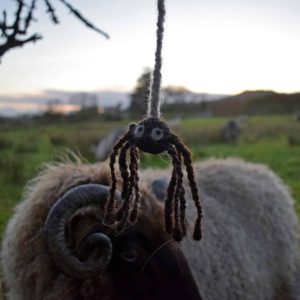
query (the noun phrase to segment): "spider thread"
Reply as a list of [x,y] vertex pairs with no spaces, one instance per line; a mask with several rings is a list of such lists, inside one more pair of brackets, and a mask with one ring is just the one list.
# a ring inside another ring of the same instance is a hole
[[157,25],[156,36],[156,42],[155,63],[154,68],[152,76],[152,81],[150,94],[148,100],[148,105],[147,116],[158,117],[160,116],[160,108],[161,102],[160,93],[160,89],[162,74],[161,76],[162,58],[163,35],[164,33],[164,24],[166,12],[165,5],[165,0],[158,0],[157,3],[158,17],[156,25]]

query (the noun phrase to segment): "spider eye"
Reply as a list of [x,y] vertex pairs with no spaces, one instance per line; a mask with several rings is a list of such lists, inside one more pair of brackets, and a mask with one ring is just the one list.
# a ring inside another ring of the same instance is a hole
[[134,135],[139,138],[143,136],[144,132],[144,125],[139,125],[135,128]]
[[163,132],[163,130],[159,128],[155,128],[153,129],[152,129],[151,133],[151,137],[154,141],[158,141],[162,139],[164,135]]

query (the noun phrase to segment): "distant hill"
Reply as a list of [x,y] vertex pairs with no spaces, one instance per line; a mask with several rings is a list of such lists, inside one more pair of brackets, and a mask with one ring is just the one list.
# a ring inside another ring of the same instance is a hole
[[[41,113],[48,109],[50,103],[63,107],[67,105],[80,106],[84,103],[88,106],[91,105],[96,105],[105,109],[113,107],[120,104],[123,110],[124,109],[128,108],[130,101],[130,92],[110,91],[80,92],[74,92],[55,90],[44,90],[41,94],[32,96],[33,95],[24,95],[12,97],[13,96],[0,96],[0,116],[12,117],[16,117],[24,115],[36,115]],[[202,101],[214,101],[226,97],[225,95],[211,94],[189,92],[183,95],[182,101],[193,102],[198,103]]]
[[24,115],[36,115],[41,113],[48,109],[49,103],[55,103],[56,106],[74,105],[72,106],[81,105],[83,100],[89,103],[89,100],[93,100],[93,95],[95,100],[95,104],[101,107],[111,107],[121,103],[123,107],[127,107],[129,102],[129,93],[114,91],[96,91],[92,93],[60,91],[52,90],[47,90],[38,95],[0,96],[0,116],[12,117],[16,117]]
[[223,99],[211,102],[210,102],[208,107],[211,112],[213,116],[232,116],[244,114],[249,115],[257,115],[280,114],[291,114],[296,112],[300,112],[300,93],[288,94],[278,93],[271,91],[246,91],[242,93],[234,96],[227,97]]
[[[271,91],[263,91],[248,91],[232,96],[188,92],[183,94],[169,95],[167,100],[162,107],[164,113],[169,113],[170,115],[195,116],[225,116],[248,115],[288,114],[300,112],[300,93],[288,94],[278,93]],[[8,97],[0,96],[0,116],[15,117],[22,115],[34,115],[42,113],[49,108],[49,103],[55,103],[55,105],[62,107],[62,110],[67,112],[66,107],[75,106],[79,107],[84,103],[89,105],[89,103],[94,104],[105,109],[121,104],[122,109],[126,109],[129,105],[130,97],[130,93],[114,91],[97,91],[93,93],[75,92],[48,90],[40,95],[30,96]]]

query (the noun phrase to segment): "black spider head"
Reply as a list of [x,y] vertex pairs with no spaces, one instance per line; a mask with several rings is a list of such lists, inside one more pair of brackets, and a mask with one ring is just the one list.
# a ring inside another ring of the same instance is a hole
[[136,146],[141,150],[153,154],[157,154],[161,153],[169,148],[170,144],[170,138],[172,135],[171,131],[168,125],[164,122],[158,119],[159,118],[150,117],[145,119],[144,119],[137,124],[133,132],[133,141]]

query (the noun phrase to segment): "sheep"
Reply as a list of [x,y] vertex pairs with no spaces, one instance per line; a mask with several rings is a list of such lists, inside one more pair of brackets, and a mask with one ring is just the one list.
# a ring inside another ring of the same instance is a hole
[[[299,246],[299,225],[293,206],[293,200],[283,182],[270,170],[266,166],[248,163],[238,159],[212,160],[196,165],[197,180],[201,196],[204,214],[203,227],[203,239],[199,244],[187,238],[182,245],[202,297],[209,300],[218,299],[277,299],[300,299],[300,269]],[[195,220],[196,214],[192,205],[188,205],[187,214],[187,220]],[[168,172],[161,172],[153,177],[166,176]]]
[[[76,192],[76,188],[94,190],[101,189],[101,193],[107,196],[109,181],[109,171],[106,163],[90,165],[72,164],[51,165],[28,185],[23,201],[18,206],[6,229],[2,247],[2,262],[4,277],[8,291],[8,300],[115,299],[196,299],[201,300],[232,299],[299,300],[299,265],[298,232],[299,226],[293,207],[293,201],[287,189],[278,177],[265,166],[247,163],[236,159],[214,160],[195,164],[195,172],[203,206],[204,215],[202,240],[197,242],[188,238],[181,244],[176,242],[164,231],[163,212],[164,181],[169,177],[169,170],[161,171],[144,171],[141,175],[142,210],[138,223],[116,236],[101,222],[104,204],[100,199],[93,200],[98,206],[87,206],[80,209],[71,216],[58,239],[66,239],[68,247],[63,249],[77,257],[76,263],[87,262],[90,268],[77,272],[69,265],[65,266],[59,257],[54,258],[56,251],[60,251],[50,238],[57,236],[54,230],[46,226],[52,217],[59,223],[58,215],[51,213],[57,205],[59,213],[63,211],[59,207],[58,199],[67,200],[78,195],[88,202],[83,190]],[[190,200],[191,196],[186,188],[188,202],[187,211],[187,221],[194,220],[195,212]],[[97,265],[96,271],[90,266]]]
[[[103,225],[104,200],[108,194],[109,177],[110,171],[106,163],[90,165],[67,163],[49,166],[27,186],[23,201],[16,208],[15,213],[9,222],[4,236],[2,248],[2,265],[8,300],[88,300],[105,299],[109,300],[128,299],[181,299],[185,296],[194,300],[202,300],[185,258],[177,243],[173,242],[170,236],[163,231],[163,205],[145,189],[141,187],[143,211],[136,226],[130,228],[118,236],[114,236],[109,227]],[[73,210],[74,206],[85,204],[89,201],[94,201],[95,206],[84,207],[73,214],[63,227],[62,234],[53,235],[51,231],[60,227],[60,223],[65,217],[57,219],[58,205],[64,204],[62,211],[67,213]],[[57,254],[65,237],[67,246]],[[71,200],[66,205],[63,200]],[[55,218],[51,222],[51,216]]]
[[238,123],[234,120],[230,120],[223,126],[222,131],[222,135],[225,141],[228,142],[236,142],[239,138],[242,132],[241,133],[241,129]]
[[126,129],[122,127],[118,128],[114,128],[111,132],[98,142],[97,143],[96,145],[91,147],[91,151],[95,154],[95,158],[99,161],[103,161],[108,158],[111,150],[114,145],[118,140],[126,131]]

